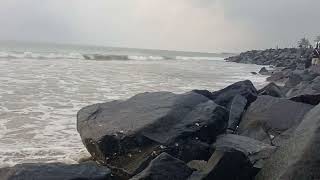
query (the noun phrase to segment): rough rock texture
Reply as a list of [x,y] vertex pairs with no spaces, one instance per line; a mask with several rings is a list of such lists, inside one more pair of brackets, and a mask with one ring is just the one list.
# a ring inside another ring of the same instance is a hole
[[[250,162],[246,156],[242,152],[238,151],[226,152],[221,152],[217,150],[211,157],[207,164],[203,164],[203,162],[198,162],[198,167],[200,170],[194,172],[187,180],[216,180],[214,179],[221,180],[248,180],[253,179],[257,172],[252,166]],[[192,166],[196,167],[195,162]]]
[[254,101],[256,100],[258,94],[256,89],[252,83],[251,81],[247,80],[245,81],[241,81],[233,84],[219,91],[213,92],[212,95],[212,100],[216,103],[222,106],[230,108],[232,101],[236,96],[240,95],[246,98],[249,104]]
[[228,123],[228,129],[234,131],[236,130],[240,122],[242,115],[246,108],[247,104],[247,99],[240,95],[238,95],[234,97],[230,106],[229,120]]
[[238,133],[242,135],[256,139],[261,141],[268,142],[282,132],[290,128],[299,124],[304,116],[314,106],[306,104],[294,102],[290,100],[268,96],[259,96],[257,100],[253,103],[250,106],[243,116],[242,120],[238,129]]
[[290,139],[284,145],[280,147],[278,151],[272,155],[256,178],[258,180],[311,180],[320,179],[320,114],[320,104],[308,112],[305,117],[301,123],[296,129]]
[[218,137],[216,142],[213,145],[214,149],[223,152],[227,152],[238,151],[243,153],[250,161],[252,165],[256,168],[260,169],[263,167],[265,160],[269,158],[273,153],[276,149],[276,147],[270,145],[247,137],[229,134],[227,135],[222,135]]
[[157,92],[155,93],[145,93],[139,94],[125,101],[115,101],[102,104],[98,104],[86,107],[79,111],[78,116],[77,127],[83,142],[92,156],[100,162],[105,164],[118,174],[125,177],[129,177],[142,171],[154,157],[164,151],[168,152],[172,155],[179,155],[183,154],[182,150],[187,149],[181,146],[193,139],[197,139],[204,142],[210,143],[214,141],[217,135],[226,131],[228,120],[228,110],[216,104],[205,96],[192,92],[180,95],[167,92]]
[[274,83],[272,82],[270,83],[266,86],[258,91],[258,92],[260,96],[263,95],[267,95],[275,97],[285,97],[285,94],[283,93],[281,88]]
[[153,160],[150,163],[147,168],[140,173],[130,179],[133,180],[183,180],[187,179],[192,173],[194,171],[190,168],[182,161],[173,157],[166,153],[162,153],[157,157]]
[[4,168],[0,169],[0,179],[3,180],[77,180],[75,179],[82,180],[111,180],[111,172],[108,168],[104,167],[99,167],[94,163],[85,163],[74,165],[68,165],[59,163],[43,164],[23,164],[17,165],[13,167]]

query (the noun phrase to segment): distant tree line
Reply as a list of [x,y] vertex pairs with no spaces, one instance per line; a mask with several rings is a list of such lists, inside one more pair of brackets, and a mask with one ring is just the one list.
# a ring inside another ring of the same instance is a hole
[[[312,46],[310,42],[307,38],[303,37],[305,38],[301,38],[298,42],[298,47],[301,48],[312,48]],[[320,40],[320,35],[316,37],[314,41],[317,42],[319,42]]]

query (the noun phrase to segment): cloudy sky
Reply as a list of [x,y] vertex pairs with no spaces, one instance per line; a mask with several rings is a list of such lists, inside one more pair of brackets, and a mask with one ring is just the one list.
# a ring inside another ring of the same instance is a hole
[[320,33],[320,0],[0,0],[0,40],[32,41],[83,44],[160,49],[217,52],[225,51],[232,52],[238,52],[243,50],[276,47],[294,46],[299,38],[304,37],[312,39]]

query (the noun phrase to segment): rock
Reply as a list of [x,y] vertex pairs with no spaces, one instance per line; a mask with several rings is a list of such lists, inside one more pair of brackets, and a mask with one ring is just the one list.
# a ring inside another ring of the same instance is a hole
[[130,179],[132,180],[185,180],[192,174],[193,170],[187,166],[184,162],[171,156],[166,153],[162,153],[157,157],[153,160],[150,163],[147,168],[140,173]]
[[234,131],[236,130],[240,122],[242,115],[246,108],[247,104],[247,99],[240,95],[236,95],[233,99],[232,102],[230,106],[230,111],[229,115],[228,128],[229,130]]
[[304,116],[313,106],[308,104],[300,103],[285,99],[268,96],[259,96],[257,100],[253,103],[252,103],[248,109],[244,114],[241,122],[238,129],[238,134],[256,139],[262,141],[270,143],[272,139],[288,129],[299,124]]
[[216,104],[205,96],[192,92],[179,95],[167,92],[156,92],[154,93],[145,93],[139,94],[125,101],[116,101],[89,106],[84,108],[78,112],[77,120],[77,127],[84,144],[93,157],[101,163],[105,164],[113,170],[120,177],[128,178],[142,171],[154,157],[162,152],[167,152],[174,156],[178,156],[183,159],[188,159],[180,156],[189,153],[180,152],[187,149],[181,145],[186,145],[192,140],[198,138],[199,141],[211,143],[215,140],[216,136],[226,131],[228,120],[228,110]]
[[317,77],[311,81],[304,81],[299,84],[286,93],[287,97],[291,98],[303,95],[315,95],[320,94],[320,76]]
[[285,96],[280,87],[275,84],[275,83],[272,82],[270,83],[266,86],[258,91],[258,93],[260,96],[263,95],[267,95],[275,97],[280,97],[278,98],[284,97],[285,97]]
[[307,104],[314,105],[318,105],[320,102],[320,94],[316,94],[310,95],[306,94],[308,95],[301,95],[290,98],[290,100],[297,102],[305,103]]
[[254,168],[260,169],[263,167],[264,161],[268,159],[274,152],[276,149],[276,147],[270,145],[247,137],[236,135],[229,134],[227,135],[222,135],[218,137],[216,142],[213,145],[214,149],[215,149],[222,152],[228,152],[237,151],[241,152],[249,159]]
[[56,163],[44,164],[20,164],[13,167],[1,168],[0,173],[1,180],[73,180],[77,179],[86,180],[111,180],[111,171],[107,168],[103,167],[99,167],[94,163],[85,163],[72,165],[68,165],[60,163]]
[[278,149],[270,158],[266,163],[264,167],[256,177],[257,180],[278,180],[282,179],[299,180],[307,180],[320,179],[320,164],[319,166],[320,158],[320,115],[320,105],[318,105],[309,112],[308,112],[299,126],[295,130],[292,135],[287,142]]
[[299,84],[302,80],[302,78],[299,74],[293,73],[291,73],[288,78],[288,79],[285,84],[285,87],[290,88],[292,88]]
[[253,75],[257,75],[259,73],[255,72],[249,72]]
[[264,67],[262,67],[259,72],[259,74],[263,75],[267,75],[272,74]]
[[189,162],[193,160],[208,160],[210,157],[211,156],[210,145],[204,142],[201,142],[198,137],[195,137],[195,139],[189,140],[187,142],[177,143],[180,145],[169,153],[174,154],[175,154],[176,157],[181,160],[185,162]]
[[221,180],[248,180],[253,179],[257,172],[252,166],[250,162],[243,153],[238,151],[226,152],[221,152],[217,150],[211,157],[207,164],[204,167],[204,164],[199,164],[200,171],[195,171],[187,180],[216,180],[214,179]]
[[219,91],[217,91],[212,93],[212,98],[214,101],[216,103],[220,105],[225,107],[229,107],[228,109],[229,109],[235,96],[240,95],[246,98],[249,104],[257,99],[257,91],[255,87],[253,85],[251,81],[247,80],[245,81],[241,81],[233,84]]

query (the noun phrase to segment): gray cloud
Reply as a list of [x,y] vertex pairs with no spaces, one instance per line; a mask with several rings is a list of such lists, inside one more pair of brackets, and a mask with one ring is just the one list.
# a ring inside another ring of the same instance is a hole
[[298,38],[305,37],[312,38],[319,33],[320,23],[316,23],[320,16],[319,14],[320,0],[282,0],[276,1],[262,0],[162,0],[0,0],[0,40],[45,41],[63,43],[95,44],[99,45],[165,49],[189,50],[194,51],[237,51],[255,48],[265,48],[279,46],[293,46]]

